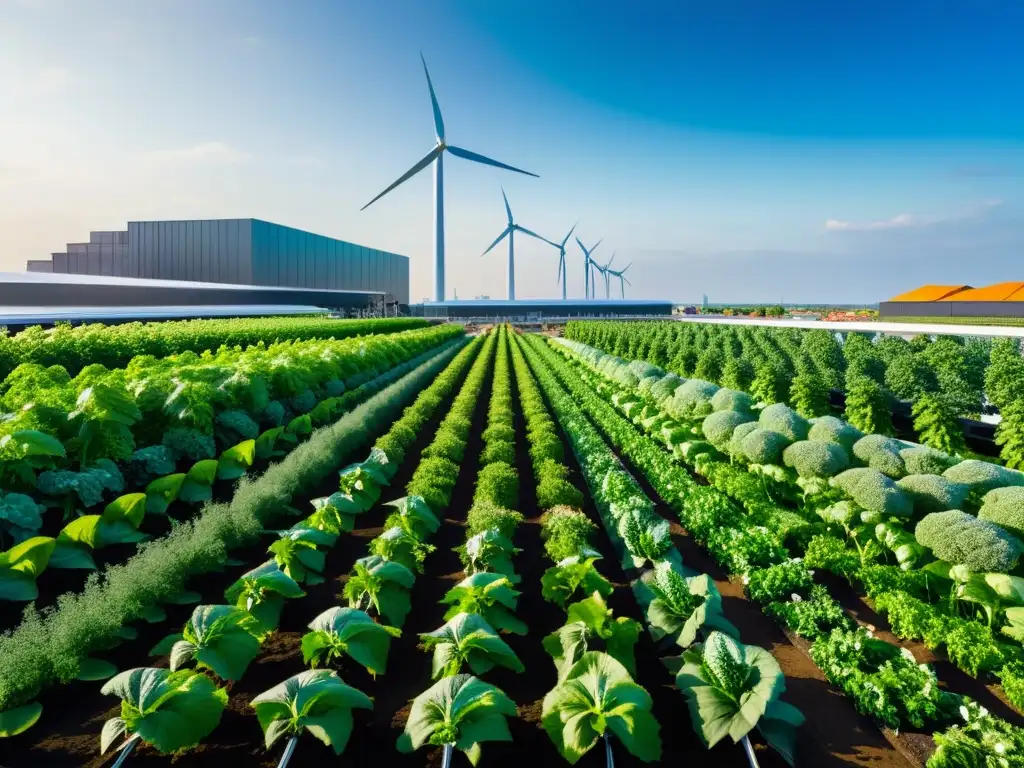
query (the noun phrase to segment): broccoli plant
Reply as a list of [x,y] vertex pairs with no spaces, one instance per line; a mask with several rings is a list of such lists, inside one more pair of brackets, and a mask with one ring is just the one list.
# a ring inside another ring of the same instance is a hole
[[328,670],[307,670],[292,677],[255,697],[249,704],[255,711],[265,737],[265,743],[268,750],[281,738],[287,736],[288,742],[278,768],[285,768],[293,755],[299,735],[306,730],[339,755],[345,750],[353,729],[352,709],[372,709],[373,701],[360,691],[343,683],[336,672]]
[[392,637],[401,637],[401,629],[377,623],[364,611],[346,607],[334,607],[320,614],[309,625],[310,632],[303,636],[301,643],[304,662],[314,667],[332,664],[346,654],[363,666],[374,676],[384,673]]
[[635,683],[624,665],[608,654],[593,651],[583,654],[544,698],[542,708],[542,724],[560,754],[573,766],[602,739],[605,745],[607,766],[612,766],[611,735],[615,736],[630,753],[643,762],[660,761],[662,749],[659,724],[652,714],[652,700],[647,691]]
[[225,590],[225,596],[229,603],[250,613],[257,621],[264,631],[271,631],[277,627],[285,598],[303,597],[305,593],[293,579],[283,572],[274,560],[270,560],[258,567],[247,572]]
[[432,679],[458,675],[466,665],[473,674],[484,674],[498,665],[520,673],[525,669],[514,651],[501,639],[490,625],[478,614],[458,613],[437,630],[419,635],[424,649],[433,651],[432,666]]
[[687,577],[673,563],[661,561],[634,583],[634,591],[644,611],[650,634],[655,641],[667,641],[683,648],[689,647],[702,635],[712,630],[718,630],[731,635],[738,635],[738,631],[724,616],[721,605],[721,597],[709,576],[705,574]]
[[352,608],[367,609],[371,607],[392,626],[400,627],[411,608],[410,592],[416,576],[401,563],[388,561],[375,555],[356,560],[353,571],[345,585],[343,594]]
[[590,597],[568,606],[566,624],[544,638],[543,643],[545,649],[553,659],[561,679],[567,675],[574,665],[588,650],[603,650],[627,668],[631,674],[635,673],[634,647],[641,631],[641,624],[628,617],[614,617],[600,593],[595,593]]
[[42,514],[45,510],[44,506],[38,504],[29,496],[18,493],[0,493],[0,547],[19,543],[37,535],[42,526]]
[[805,719],[795,707],[779,700],[785,689],[784,677],[778,664],[769,652],[755,646],[744,646],[723,633],[713,631],[705,643],[697,645],[683,654],[683,663],[676,677],[676,683],[686,696],[695,728],[708,749],[727,736],[737,743],[746,739],[749,732],[756,726],[768,742],[792,765],[794,761],[796,730]]
[[456,749],[463,751],[473,766],[478,763],[482,754],[481,743],[488,741],[512,741],[505,718],[517,716],[516,704],[499,689],[469,674],[459,674],[454,676],[444,677],[414,699],[405,728],[395,745],[400,753],[410,753],[426,744],[443,747],[445,754],[443,762],[450,765],[450,753]]
[[181,633],[168,636],[149,651],[151,656],[170,654],[170,669],[174,672],[193,660],[199,668],[209,669],[223,680],[239,680],[260,649],[260,640],[263,630],[257,621],[245,610],[230,605],[201,605],[196,608]]
[[921,545],[931,550],[938,559],[956,565],[965,565],[972,573],[996,572],[1007,573],[1015,567],[1024,547],[1019,540],[995,524],[957,510],[927,514],[916,526],[915,537]]
[[584,550],[582,554],[567,557],[545,571],[541,580],[543,598],[563,608],[569,600],[581,593],[586,596],[597,592],[606,598],[614,591],[612,585],[597,569],[595,564],[601,557],[595,553]]
[[129,752],[140,739],[165,755],[193,747],[215,729],[227,704],[228,696],[226,689],[217,687],[211,679],[201,673],[190,670],[173,671],[157,668],[135,668],[121,673],[110,679],[101,689],[101,694],[118,696],[121,700],[121,715],[107,720],[101,732],[101,752],[105,753],[119,736],[128,736],[121,749]]
[[508,577],[501,574],[480,572],[467,577],[447,592],[440,602],[451,606],[443,617],[448,620],[462,612],[480,614],[488,624],[496,629],[522,635],[527,633],[527,626],[514,615],[520,593],[512,585]]

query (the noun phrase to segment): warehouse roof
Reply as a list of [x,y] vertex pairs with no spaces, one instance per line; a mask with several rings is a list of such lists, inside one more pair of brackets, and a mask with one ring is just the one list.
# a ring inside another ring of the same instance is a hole
[[1003,282],[984,287],[965,290],[942,300],[947,301],[978,301],[991,302],[1014,301],[1024,301],[1024,282]]
[[965,285],[938,285],[928,284],[894,297],[888,301],[895,302],[928,302],[942,300],[954,294],[971,288],[971,286]]

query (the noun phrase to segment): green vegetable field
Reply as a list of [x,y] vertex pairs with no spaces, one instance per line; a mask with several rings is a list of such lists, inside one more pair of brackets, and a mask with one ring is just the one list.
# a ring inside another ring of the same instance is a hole
[[[0,406],[0,766],[238,765],[562,765],[871,766],[875,768],[1011,768],[1024,766],[1024,476],[1014,413],[1024,411],[1021,349],[1003,342],[891,342],[669,323],[573,321],[560,337],[523,333],[505,324],[471,336],[460,325],[307,319],[148,324],[110,334],[61,329],[59,342],[10,337]],[[1001,462],[968,453],[956,417],[977,414],[990,403],[1003,413]],[[916,443],[894,436],[887,404],[893,396],[913,402]],[[835,412],[829,390],[845,392],[845,412]]]

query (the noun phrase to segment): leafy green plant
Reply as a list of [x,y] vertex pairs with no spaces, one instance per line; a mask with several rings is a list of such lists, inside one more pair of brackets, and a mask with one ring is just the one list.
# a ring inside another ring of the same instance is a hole
[[715,629],[737,637],[739,632],[724,616],[721,605],[721,597],[712,580],[706,574],[686,577],[671,562],[661,561],[634,583],[634,592],[643,609],[650,634],[655,641],[667,640],[682,648],[690,647],[701,636]]
[[601,594],[596,592],[589,597],[568,606],[566,624],[544,638],[543,643],[545,649],[553,658],[561,680],[567,675],[574,665],[589,650],[602,650],[615,659],[633,674],[636,668],[634,648],[641,631],[641,624],[628,617],[614,617]]
[[352,709],[372,709],[373,701],[360,691],[343,683],[335,671],[328,670],[308,670],[297,674],[255,697],[250,703],[256,714],[265,736],[265,743],[268,750],[283,737],[289,737],[289,745],[279,766],[286,766],[298,737],[303,731],[307,731],[339,755],[345,750],[353,729]]
[[402,528],[412,536],[421,540],[436,532],[440,526],[440,522],[424,499],[420,496],[410,495],[384,504],[395,509],[387,518],[384,525],[385,529],[396,527]]
[[592,539],[598,528],[582,511],[566,506],[556,506],[549,509],[541,518],[541,529],[546,553],[553,562],[559,563],[570,557],[578,556],[586,550],[592,548]]
[[676,683],[687,698],[693,724],[703,742],[710,748],[728,735],[737,744],[756,726],[765,738],[791,765],[794,761],[796,730],[805,720],[799,711],[779,698],[785,689],[784,677],[778,664],[768,652],[755,646],[744,646],[722,632],[713,632],[703,644],[698,644],[683,654],[683,663],[676,677]]
[[45,570],[57,542],[53,538],[40,536],[30,538],[5,551],[0,552],[0,600],[29,601],[38,598],[36,578]]
[[958,709],[963,722],[933,735],[937,748],[927,762],[927,768],[956,768],[980,766],[987,768],[1008,768],[1019,761],[1019,755],[1024,752],[1024,733],[1019,727],[991,715],[976,703],[972,701],[966,701]]
[[524,519],[521,513],[499,506],[489,501],[476,500],[466,516],[466,536],[472,536],[489,529],[494,529],[507,539],[512,539],[518,526]]
[[101,694],[118,696],[121,700],[121,715],[107,720],[101,732],[101,752],[105,753],[119,736],[136,737],[165,754],[193,747],[214,730],[219,722],[228,699],[227,690],[217,687],[206,675],[190,670],[173,671],[155,668],[135,668],[121,673],[109,680],[101,689]]
[[515,574],[511,556],[520,550],[496,528],[490,528],[470,537],[463,546],[457,548],[462,562],[467,573],[490,572],[502,574],[515,583],[521,578]]
[[965,438],[955,408],[942,394],[925,393],[916,399],[912,406],[912,414],[914,418],[914,429],[918,434],[921,443],[940,451],[950,454],[958,453],[965,448]]
[[514,588],[508,577],[502,574],[481,572],[469,576],[447,592],[440,602],[450,606],[444,616],[446,621],[461,613],[479,614],[492,628],[522,635],[527,634],[527,626],[514,615],[520,593]]
[[325,566],[325,553],[317,547],[332,547],[336,541],[337,535],[315,528],[301,525],[279,532],[280,538],[269,546],[267,551],[274,556],[274,560],[283,572],[297,583],[305,582],[311,585],[323,582],[322,572]]
[[225,590],[225,597],[229,603],[250,613],[264,631],[271,631],[277,627],[285,598],[300,598],[306,594],[293,579],[283,572],[274,560],[270,560],[258,567],[247,572]]
[[542,708],[542,724],[561,755],[573,766],[603,738],[610,755],[610,736],[614,735],[632,755],[644,762],[654,762],[661,758],[662,748],[659,724],[651,713],[652,701],[647,691],[635,683],[624,665],[608,654],[593,651],[583,654],[545,697]]
[[514,652],[479,614],[460,613],[450,618],[440,629],[419,635],[424,648],[433,651],[432,668],[432,679],[458,675],[466,665],[472,673],[477,675],[484,674],[499,665],[520,673],[525,669]]
[[301,643],[304,663],[313,667],[323,666],[335,663],[346,654],[364,667],[373,675],[382,674],[385,670],[391,638],[401,636],[401,630],[395,627],[376,623],[365,611],[347,607],[334,607],[320,614],[309,625],[310,632],[303,636]]
[[569,600],[582,595],[589,595],[596,592],[606,599],[613,593],[613,585],[597,570],[596,562],[602,558],[591,550],[582,550],[582,553],[565,558],[546,570],[541,579],[543,598],[563,608]]
[[401,627],[411,608],[410,590],[416,578],[413,572],[400,563],[386,560],[379,556],[374,555],[357,560],[342,593],[352,608],[367,609],[371,607],[392,626]]
[[809,597],[805,600],[798,594],[792,595],[789,601],[769,602],[763,609],[766,614],[775,618],[786,627],[800,636],[812,640],[827,635],[834,628],[849,628],[852,621],[846,614],[839,603],[832,597],[823,585],[811,586]]
[[409,570],[423,574],[425,557],[436,548],[421,541],[404,529],[398,526],[387,529],[370,542],[369,551],[387,561],[400,564]]
[[170,669],[174,672],[194,660],[198,667],[208,669],[224,680],[239,680],[260,649],[260,637],[263,633],[263,629],[250,613],[240,608],[226,605],[203,605],[196,608],[181,633],[170,635],[155,646],[150,652],[151,657],[170,653]]
[[467,673],[441,679],[414,699],[405,728],[395,745],[400,753],[410,753],[426,744],[463,751],[473,766],[478,763],[482,754],[481,743],[489,741],[512,741],[505,718],[517,716],[516,705],[499,689]]

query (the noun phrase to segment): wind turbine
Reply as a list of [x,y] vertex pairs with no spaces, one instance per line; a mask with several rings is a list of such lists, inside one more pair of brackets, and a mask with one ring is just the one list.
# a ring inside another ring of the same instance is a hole
[[601,239],[593,246],[589,249],[585,247],[578,237],[576,237],[576,242],[583,252],[585,256],[585,298],[590,298],[591,292],[591,264],[594,263],[591,257],[592,252],[595,251],[602,241]]
[[445,298],[444,230],[443,181],[443,155],[446,150],[456,157],[535,177],[539,175],[497,161],[476,153],[446,143],[444,126],[439,106],[422,52],[421,57],[431,98],[436,138],[436,144],[432,150],[411,168],[361,209],[364,210],[389,192],[433,163],[435,176],[434,193],[435,222],[434,227],[434,285],[435,301],[443,302]]
[[532,231],[515,223],[506,194],[501,188],[508,219],[508,225],[493,243],[482,253],[481,257],[485,255],[507,237],[509,246],[507,284],[508,288],[508,300],[515,300],[514,240],[514,233],[518,231],[549,244],[556,245]]
[[604,278],[606,293],[606,300],[610,299],[610,280],[609,276],[610,270],[610,266],[613,261],[615,256],[614,250],[612,255],[608,262],[603,267],[597,264],[597,269],[601,272]]
[[617,271],[613,270],[608,270],[608,273],[619,278],[620,282],[621,298],[624,299],[624,288],[625,284],[632,284],[624,276],[625,273],[631,265],[631,263],[621,270]]
[[562,301],[566,300],[567,285],[566,274],[566,264],[565,260],[566,254],[566,245],[568,241],[579,222],[577,222],[565,237],[561,243],[548,242],[559,250],[559,256],[558,275],[557,282],[562,284]]

